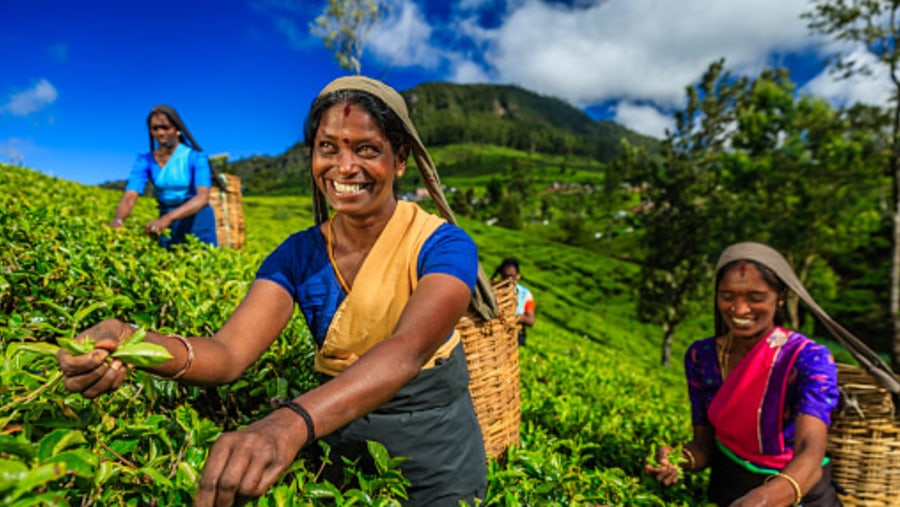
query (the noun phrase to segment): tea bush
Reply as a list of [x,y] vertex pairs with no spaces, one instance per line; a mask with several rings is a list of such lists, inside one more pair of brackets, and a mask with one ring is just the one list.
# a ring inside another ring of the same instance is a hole
[[[0,505],[189,505],[209,447],[222,431],[238,428],[267,414],[271,396],[293,397],[315,385],[311,367],[314,345],[298,312],[272,347],[235,383],[215,388],[190,387],[159,380],[135,369],[120,390],[91,401],[65,391],[54,356],[60,338],[72,339],[79,331],[111,316],[147,329],[207,336],[218,329],[242,298],[265,254],[291,233],[312,223],[308,197],[254,197],[246,199],[247,243],[245,250],[211,249],[195,241],[168,253],[140,231],[156,212],[152,199],[140,199],[124,229],[105,228],[121,193],[63,181],[22,168],[0,165],[0,317],[2,324],[0,392]],[[652,446],[689,438],[688,408],[679,369],[658,372],[652,331],[627,318],[629,266],[589,258],[576,249],[543,243],[527,254],[551,259],[533,279],[539,289],[539,322],[521,353],[522,415],[521,444],[489,464],[489,489],[484,505],[698,505],[705,483],[705,474],[691,476],[674,488],[663,489],[641,474],[644,457]],[[255,504],[262,506],[303,505],[395,505],[403,498],[405,481],[398,469],[400,457],[391,457],[376,442],[369,446],[379,472],[370,478],[350,466],[346,484],[334,485],[318,479],[303,453],[283,479]],[[522,248],[523,237],[503,235],[475,223],[463,223],[478,242],[487,268],[507,252]]]

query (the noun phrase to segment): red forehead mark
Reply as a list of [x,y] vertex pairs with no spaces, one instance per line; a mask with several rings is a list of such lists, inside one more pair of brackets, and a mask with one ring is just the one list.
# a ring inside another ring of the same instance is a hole
[[741,277],[747,276],[746,275],[746,273],[747,263],[740,263],[739,266],[739,273]]
[[349,103],[345,104],[343,112],[345,117],[350,115],[351,109],[351,107]]
[[342,140],[344,144],[348,145],[350,144],[350,140],[347,138],[343,138]]

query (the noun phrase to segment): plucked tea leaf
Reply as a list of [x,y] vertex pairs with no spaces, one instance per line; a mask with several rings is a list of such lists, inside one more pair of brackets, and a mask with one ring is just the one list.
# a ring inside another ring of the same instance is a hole
[[126,363],[140,367],[146,367],[161,364],[173,358],[165,347],[155,344],[147,342],[142,342],[118,347],[112,354],[112,356],[121,360]]
[[95,342],[88,338],[82,341],[78,341],[66,338],[58,338],[57,340],[60,346],[67,350],[69,352],[74,355],[81,355],[90,353],[94,350]]

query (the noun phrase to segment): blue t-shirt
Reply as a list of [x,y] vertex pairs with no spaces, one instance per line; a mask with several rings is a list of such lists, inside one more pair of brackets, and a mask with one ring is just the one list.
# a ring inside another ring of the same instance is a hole
[[[303,231],[293,234],[269,255],[258,270],[256,278],[273,281],[285,289],[299,306],[318,345],[322,345],[334,314],[347,295],[340,283],[328,256],[326,243],[317,225]],[[448,274],[459,278],[472,290],[476,282],[478,266],[477,248],[471,238],[459,227],[444,223],[422,245],[417,262],[417,270],[419,278],[432,273]]]
[[164,167],[160,168],[152,153],[146,153],[138,156],[131,170],[126,189],[142,194],[148,181],[153,181],[156,198],[162,208],[169,208],[180,205],[196,195],[196,187],[211,187],[211,172],[208,159],[203,153],[192,149],[184,144],[179,144],[175,149]]

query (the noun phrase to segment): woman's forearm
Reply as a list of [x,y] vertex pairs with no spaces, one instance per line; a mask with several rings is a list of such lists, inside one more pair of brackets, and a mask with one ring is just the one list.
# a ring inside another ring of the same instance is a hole
[[204,187],[199,187],[197,195],[167,213],[162,217],[169,223],[173,222],[176,220],[191,216],[195,214],[205,207],[209,202],[209,189]]
[[121,225],[130,214],[135,204],[138,197],[137,192],[128,190],[123,193],[122,197],[116,207],[114,217],[112,221],[115,225]]

